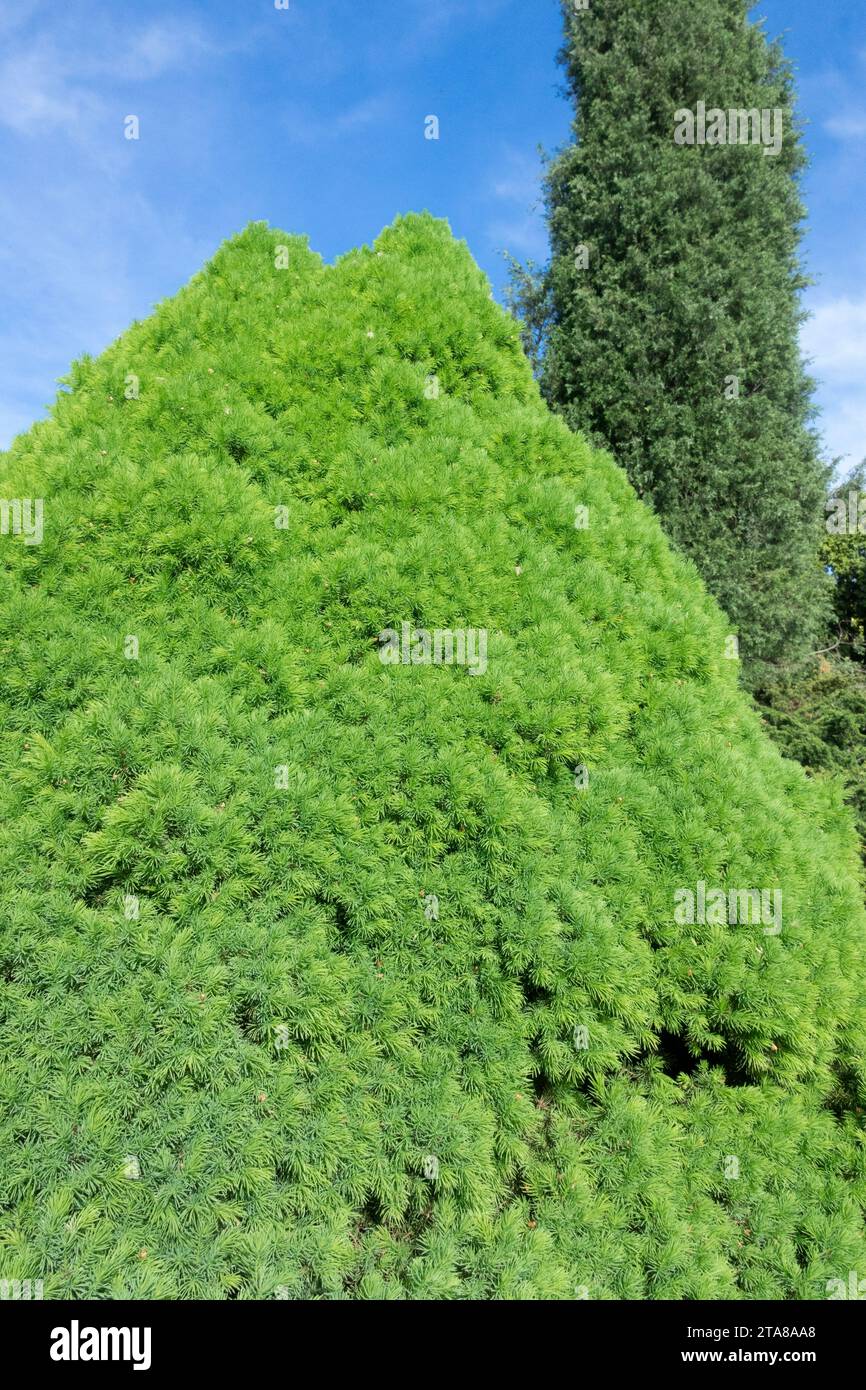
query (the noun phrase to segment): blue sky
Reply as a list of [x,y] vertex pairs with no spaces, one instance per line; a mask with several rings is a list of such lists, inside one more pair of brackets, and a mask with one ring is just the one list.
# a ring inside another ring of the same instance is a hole
[[[567,136],[570,118],[555,60],[561,36],[558,0],[290,0],[289,10],[276,10],[273,0],[135,0],[0,0],[0,448],[41,414],[73,357],[100,351],[130,323],[182,286],[223,240],[256,218],[308,236],[326,260],[372,238],[401,211],[425,208],[447,217],[501,292],[505,276],[502,250],[543,260],[547,244],[539,204],[537,145],[553,151]],[[804,185],[810,220],[805,248],[808,270],[820,280],[806,298],[813,317],[804,331],[804,348],[814,359],[828,455],[866,456],[866,3],[855,0],[766,0],[755,8],[795,60],[812,164]],[[424,118],[435,113],[441,122],[439,141],[424,140]],[[140,120],[140,140],[124,139],[124,118],[134,113]]]

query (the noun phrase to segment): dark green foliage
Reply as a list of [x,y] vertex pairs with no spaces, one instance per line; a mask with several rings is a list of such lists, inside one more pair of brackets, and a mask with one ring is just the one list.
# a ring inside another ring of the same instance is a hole
[[827,530],[822,549],[822,558],[833,578],[833,604],[840,649],[847,656],[861,665],[866,661],[866,459],[835,487],[827,504]]
[[866,859],[866,689],[864,625],[866,618],[866,493],[863,486],[866,467],[862,464],[834,487],[827,505],[827,529],[820,555],[832,579],[835,638],[817,659],[759,693],[766,722],[786,756],[796,758],[809,769],[840,774],[846,783],[848,799],[856,812],[862,852]]
[[[610,458],[593,450],[543,407],[511,319],[491,301],[485,279],[442,223],[409,217],[330,269],[302,243],[257,224],[224,248],[189,287],[95,361],[78,363],[50,421],[37,425],[2,458],[2,496],[46,498],[44,543],[0,537],[3,660],[0,664],[0,1277],[43,1278],[47,1297],[826,1298],[827,1281],[866,1267],[862,1098],[866,934],[853,829],[836,786],[781,759],[738,689],[736,663],[724,657],[728,624]],[[380,662],[376,636],[404,620],[420,627],[488,629],[488,670]],[[679,925],[673,893],[697,883],[784,891],[784,930],[771,936],[757,923]],[[124,398],[129,373],[140,378],[140,399]]]
[[813,772],[829,772],[840,776],[845,783],[848,799],[855,812],[863,853],[866,858],[866,675],[860,665],[843,659],[826,660],[822,658],[809,673],[787,681],[777,682],[765,697],[762,713],[776,741],[787,757],[796,759]]
[[[575,141],[552,162],[546,175],[552,259],[542,297],[533,276],[518,278],[517,293],[535,332],[545,335],[544,393],[574,429],[609,447],[642,496],[654,505],[669,535],[691,557],[739,633],[746,678],[752,686],[766,684],[822,646],[826,604],[824,577],[816,561],[826,480],[811,426],[810,383],[803,370],[798,348],[799,292],[805,282],[797,257],[803,210],[796,181],[805,161],[792,110],[792,79],[782,51],[746,20],[748,0],[605,0],[580,13],[564,2],[567,38],[562,57],[576,110]],[[779,155],[765,154],[762,144],[676,145],[676,111],[695,111],[702,100],[708,109],[784,111],[784,137]]]

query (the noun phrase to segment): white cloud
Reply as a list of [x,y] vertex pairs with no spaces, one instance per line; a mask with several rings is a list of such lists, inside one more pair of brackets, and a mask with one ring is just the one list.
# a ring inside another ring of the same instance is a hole
[[392,99],[386,95],[377,95],[365,99],[344,111],[325,119],[314,114],[311,109],[298,106],[289,107],[284,113],[283,122],[289,136],[295,143],[313,147],[328,141],[368,129],[386,119],[392,109]]
[[89,116],[97,113],[99,101],[83,88],[68,81],[63,62],[50,49],[35,49],[11,55],[0,66],[0,122],[18,134],[28,135],[47,125],[59,130],[67,126],[78,126]]
[[[121,117],[148,104],[164,113],[175,109],[187,75],[225,55],[254,45],[260,32],[256,24],[220,25],[216,37],[194,19],[145,15],[135,6],[123,11],[81,0],[73,8],[47,0],[0,0],[0,127],[6,184],[16,195],[5,199],[0,255],[0,381],[4,386],[0,417],[0,448],[42,413],[71,361],[83,353],[99,354],[133,320],[149,314],[154,300],[175,291],[237,226],[223,224],[218,216],[205,228],[200,217],[189,227],[186,208],[158,195],[152,201],[136,148],[122,139]],[[151,174],[168,163],[176,180],[178,169],[200,169],[209,131],[198,106],[170,135],[170,146],[151,150]],[[154,86],[168,75],[163,90]]]
[[427,58],[455,27],[491,23],[510,0],[403,0],[398,10],[403,27],[387,34],[387,39],[378,34],[367,50],[367,60],[379,64],[384,62],[391,66],[395,61],[408,62]]
[[844,461],[840,472],[846,473],[853,467],[866,459],[866,397],[853,394],[849,396],[841,395],[836,399],[831,395],[825,407],[823,435],[825,439],[827,456],[831,458],[840,458]]
[[497,198],[521,203],[534,207],[539,201],[541,195],[540,182],[540,170],[537,161],[531,161],[512,155],[510,171],[493,182],[492,191]]
[[370,98],[359,103],[338,117],[335,123],[335,128],[338,133],[342,133],[365,128],[375,124],[381,120],[388,114],[391,104],[387,97],[378,96]]
[[801,341],[803,352],[810,361],[809,370],[818,380],[822,414],[820,425],[824,435],[827,453],[832,457],[845,456],[848,463],[858,463],[866,454],[866,296],[860,299],[841,296],[819,305],[802,328]]
[[541,183],[543,172],[538,152],[530,153],[508,148],[505,152],[502,169],[492,180],[489,187],[489,194],[501,206],[486,228],[488,237],[499,249],[537,261],[545,261],[548,251],[548,242],[545,224]]
[[543,222],[540,218],[531,214],[522,217],[495,219],[488,226],[488,237],[500,251],[512,253],[519,259],[523,258],[539,262],[545,261],[548,253],[548,241]]
[[866,296],[859,300],[843,297],[831,300],[816,308],[802,330],[802,345],[807,356],[815,359],[813,371],[824,379],[830,378],[862,384],[866,395]]
[[107,92],[114,86],[155,80],[169,72],[188,69],[200,59],[221,52],[197,25],[169,18],[133,32],[113,24],[87,28],[86,37],[67,41],[63,35],[28,39],[20,37],[16,43],[8,44],[0,68],[0,123],[20,135],[32,135],[48,127],[83,142],[93,124],[107,108]]
[[837,117],[833,117],[824,122],[824,127],[827,132],[843,140],[866,138],[866,111],[862,112],[853,111]]
[[125,51],[121,51],[118,61],[112,57],[112,69],[134,80],[150,80],[183,66],[216,50],[198,26],[174,19],[152,24],[132,38]]

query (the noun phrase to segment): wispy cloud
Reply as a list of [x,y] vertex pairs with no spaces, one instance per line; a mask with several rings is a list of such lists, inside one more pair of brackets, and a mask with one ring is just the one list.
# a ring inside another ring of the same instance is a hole
[[44,46],[10,55],[0,65],[0,123],[17,134],[28,135],[48,126],[59,131],[80,126],[88,117],[96,115],[101,106],[100,100],[77,83],[70,81],[65,63],[56,52]]
[[15,30],[19,29],[28,23],[41,7],[43,0],[0,0],[0,36],[7,36]]
[[[199,25],[175,19],[167,19],[151,24],[133,36],[112,66],[119,75],[131,80],[150,80],[221,51]],[[104,58],[100,64],[100,70],[105,71]]]
[[[215,245],[189,235],[181,219],[164,208],[157,209],[145,195],[126,190],[121,200],[111,183],[101,180],[83,185],[73,178],[55,181],[45,200],[27,199],[6,214],[0,251],[0,279],[7,288],[2,301],[4,324],[0,332],[0,372],[4,400],[0,408],[0,449],[40,414],[56,392],[56,380],[67,371],[70,361],[85,352],[97,354],[153,306],[145,285],[159,283],[178,289],[215,249]],[[112,236],[103,235],[107,225],[112,228]]]
[[497,249],[538,261],[546,259],[548,244],[544,215],[541,181],[543,172],[540,155],[508,148],[504,153],[502,166],[489,185],[489,196],[498,206],[488,225],[488,237]]
[[458,28],[491,22],[512,0],[401,0],[400,7],[394,7],[399,17],[386,35],[380,34],[374,37],[365,55],[368,61],[378,64],[407,63],[426,58]]
[[819,305],[804,326],[801,339],[803,351],[811,361],[810,371],[819,379],[824,406],[822,424],[828,453],[833,457],[842,456],[850,463],[856,463],[866,456],[866,296],[859,299],[841,296]]
[[829,118],[824,124],[825,131],[842,140],[857,140],[866,138],[866,110],[861,110]]
[[222,51],[197,23],[168,18],[134,30],[113,22],[87,29],[85,38],[39,34],[28,39],[19,33],[7,46],[0,66],[0,124],[19,135],[33,135],[50,129],[60,138],[66,135],[80,142],[86,139],[107,108],[107,92],[113,89],[150,81],[190,68],[200,61]]
[[[249,215],[246,200],[214,210],[201,195],[185,200],[176,191],[194,186],[209,188],[209,159],[227,113],[218,66],[231,55],[246,55],[280,30],[279,15],[218,17],[204,5],[176,7],[154,0],[146,6],[105,6],[94,0],[59,6],[54,0],[0,0],[0,142],[6,187],[16,193],[5,201],[0,252],[0,448],[43,411],[73,357],[102,351],[132,320],[143,317],[164,294],[174,292]],[[128,112],[149,113],[140,145],[123,139],[123,119]]]
[[859,300],[846,297],[833,299],[816,308],[803,328],[803,348],[816,362],[816,370],[832,374],[835,378],[862,383],[866,393],[866,296]]
[[285,110],[282,120],[283,127],[291,140],[295,143],[312,147],[365,131],[386,121],[393,109],[393,99],[385,93],[368,97],[342,111],[327,117],[320,116],[311,107],[294,105]]

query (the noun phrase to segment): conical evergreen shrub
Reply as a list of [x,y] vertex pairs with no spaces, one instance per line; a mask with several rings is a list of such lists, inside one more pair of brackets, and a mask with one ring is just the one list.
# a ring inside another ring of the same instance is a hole
[[[3,456],[0,844],[0,1277],[43,1281],[46,1298],[822,1298],[854,1269],[866,1275],[862,1093],[866,943],[855,833],[837,788],[782,760],[739,691],[726,621],[609,456],[592,451],[542,404],[513,321],[491,299],[485,279],[442,222],[413,216],[329,268],[300,241],[257,224],[227,245],[188,287],[96,360],[77,363],[53,411]],[[25,523],[43,499],[42,539]]]

